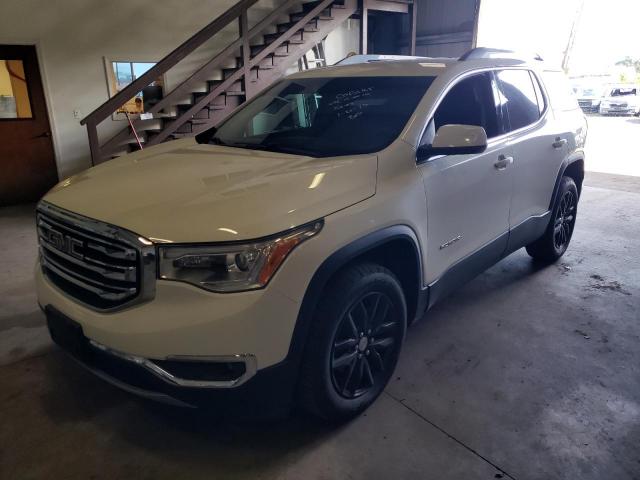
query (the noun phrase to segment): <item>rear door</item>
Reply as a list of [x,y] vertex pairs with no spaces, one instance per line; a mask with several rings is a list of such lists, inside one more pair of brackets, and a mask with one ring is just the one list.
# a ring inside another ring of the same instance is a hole
[[35,48],[31,46],[0,45],[0,205],[34,201],[38,199],[57,182],[57,175],[50,128]]
[[512,230],[532,217],[544,215],[548,210],[557,174],[562,163],[567,154],[567,132],[562,129],[550,108],[536,76],[526,69],[508,69],[497,72],[498,86],[506,112],[509,141],[513,148],[514,158],[513,170],[514,194],[511,202],[510,223]]
[[446,124],[481,125],[486,131],[489,142],[486,151],[480,154],[438,156],[417,164],[423,179],[427,199],[428,227],[427,263],[428,267],[427,282],[432,283],[457,263],[477,252],[484,251],[480,263],[474,263],[475,274],[497,261],[505,247],[509,223],[509,210],[512,188],[512,151],[503,135],[495,86],[492,72],[482,72],[459,80],[448,92],[438,106],[432,119],[428,123],[420,145],[430,145],[437,129]]

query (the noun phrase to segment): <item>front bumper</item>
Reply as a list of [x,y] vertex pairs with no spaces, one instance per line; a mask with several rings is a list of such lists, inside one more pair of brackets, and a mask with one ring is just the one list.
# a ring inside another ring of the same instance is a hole
[[208,388],[196,382],[180,379],[170,374],[155,363],[143,358],[117,352],[101,345],[85,336],[80,325],[50,306],[46,306],[44,310],[47,318],[48,327],[53,340],[79,363],[100,378],[124,390],[142,397],[180,407],[209,407],[220,410],[226,414],[232,412],[243,416],[260,417],[285,414],[291,406],[295,381],[295,369],[285,362],[258,372],[251,370],[251,363],[247,362],[247,369],[240,379],[232,384],[233,388]]
[[632,115],[636,113],[636,110],[633,108],[622,108],[624,109],[618,108],[619,109],[613,108],[605,108],[601,107],[600,110],[600,114],[603,115]]
[[273,288],[230,294],[220,294],[212,293],[184,283],[158,280],[156,286],[156,294],[153,300],[123,309],[105,313],[90,309],[76,302],[51,283],[37,266],[35,276],[38,301],[44,307],[50,305],[67,317],[79,323],[88,338],[115,351],[138,357],[161,361],[176,357],[198,357],[251,355],[255,357],[256,371],[283,362],[289,351],[300,304]]

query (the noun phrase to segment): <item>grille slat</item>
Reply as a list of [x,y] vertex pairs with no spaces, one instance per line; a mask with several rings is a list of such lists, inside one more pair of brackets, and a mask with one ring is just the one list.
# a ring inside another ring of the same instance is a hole
[[[67,294],[92,307],[105,310],[120,306],[133,300],[141,293],[142,275],[141,249],[130,244],[133,234],[93,220],[59,211],[48,205],[46,209],[39,207],[38,212],[37,226],[43,272],[57,286]],[[124,237],[131,240],[125,243]]]

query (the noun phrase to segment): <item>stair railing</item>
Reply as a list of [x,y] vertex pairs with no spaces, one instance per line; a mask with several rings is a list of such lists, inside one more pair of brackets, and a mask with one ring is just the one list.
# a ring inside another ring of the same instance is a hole
[[[183,43],[161,60],[157,64],[120,91],[79,122],[87,127],[92,166],[104,160],[110,148],[130,138],[131,134],[128,126],[101,146],[98,134],[98,125],[110,116],[145,87],[157,79],[220,31],[234,21],[239,21],[239,37],[203,65],[156,104],[149,108],[147,113],[155,114],[190,92],[190,85],[206,80],[208,75],[236,53],[240,49],[242,61],[242,66],[201,98],[185,112],[169,123],[146,144],[150,146],[164,141],[214,99],[236,82],[245,77],[245,94],[249,95],[251,69],[255,67],[315,17],[332,4],[336,0],[321,0],[314,8],[309,10],[285,32],[255,55],[251,57],[250,48],[250,40],[260,34],[280,16],[293,6],[302,4],[302,0],[288,0],[273,10],[252,28],[248,30],[247,10],[259,0],[241,0]],[[134,128],[141,124],[141,119],[135,119],[133,123]]]

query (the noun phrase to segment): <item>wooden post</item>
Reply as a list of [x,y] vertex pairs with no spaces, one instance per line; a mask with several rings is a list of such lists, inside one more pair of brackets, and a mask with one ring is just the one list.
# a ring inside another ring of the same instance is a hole
[[239,18],[239,34],[242,41],[241,54],[243,60],[244,82],[245,97],[247,101],[252,95],[251,89],[253,90],[250,79],[251,78],[250,57],[250,50],[248,22],[247,9],[243,9]]
[[417,20],[417,4],[418,0],[413,0],[412,4],[409,6],[410,10],[410,34],[409,45],[410,49],[409,54],[415,56],[416,52]]
[[368,54],[367,53],[368,37],[368,0],[361,0],[361,7],[360,38],[360,53],[364,55]]
[[86,125],[87,127],[88,136],[91,158],[91,165],[94,166],[101,162],[100,148],[98,136],[97,131],[97,125],[92,121],[88,121]]

